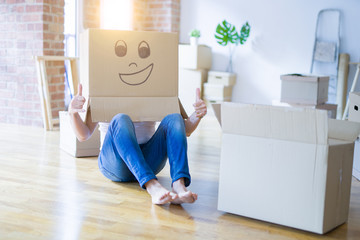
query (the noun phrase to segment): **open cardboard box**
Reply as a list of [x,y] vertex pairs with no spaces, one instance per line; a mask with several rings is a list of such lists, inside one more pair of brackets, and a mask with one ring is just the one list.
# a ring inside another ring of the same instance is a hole
[[230,103],[213,106],[216,116],[221,116],[221,124],[223,132],[220,167],[218,209],[224,211],[321,234],[325,233],[347,221],[348,216],[353,162],[354,142],[360,131],[360,123],[328,119],[327,112],[323,110],[304,108],[293,108]]
[[[350,92],[349,95],[349,113],[348,117],[349,121],[360,122],[360,92]],[[360,182],[360,138],[358,138],[355,143],[354,157],[353,176],[359,180]]]
[[68,111],[59,111],[60,125],[60,148],[74,157],[83,157],[98,156],[100,151],[100,133],[97,127],[91,137],[87,141],[81,142],[78,140],[74,132],[70,123],[70,117]]
[[87,98],[86,109],[91,109],[92,122],[109,122],[117,113],[124,113],[129,115],[133,121],[160,121],[167,115],[171,113],[180,113],[186,118],[186,114],[183,110],[178,98],[178,34],[173,33],[129,31],[94,29],[88,29],[80,35],[80,80],[83,85],[83,95]]

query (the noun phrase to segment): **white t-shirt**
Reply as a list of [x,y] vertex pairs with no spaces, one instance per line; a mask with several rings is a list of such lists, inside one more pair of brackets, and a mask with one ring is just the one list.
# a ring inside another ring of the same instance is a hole
[[[145,121],[143,122],[134,122],[135,132],[138,144],[142,144],[147,142],[152,137],[155,132],[155,130],[156,122],[150,121]],[[107,132],[109,125],[109,123],[105,122],[99,122],[99,128],[101,140],[101,147],[103,144],[103,142]]]

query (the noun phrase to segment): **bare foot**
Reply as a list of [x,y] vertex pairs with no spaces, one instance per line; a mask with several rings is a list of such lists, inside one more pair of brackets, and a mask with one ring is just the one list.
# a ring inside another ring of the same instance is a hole
[[182,178],[180,178],[180,179],[174,182],[173,185],[173,192],[178,194],[178,198],[174,199],[171,203],[176,204],[189,203],[193,203],[197,200],[198,196],[197,194],[187,190],[184,183],[184,179]]
[[178,197],[179,196],[175,193],[173,193],[164,188],[156,179],[151,179],[153,180],[148,181],[145,185],[147,192],[151,195],[153,204],[162,205],[168,203],[177,199]]

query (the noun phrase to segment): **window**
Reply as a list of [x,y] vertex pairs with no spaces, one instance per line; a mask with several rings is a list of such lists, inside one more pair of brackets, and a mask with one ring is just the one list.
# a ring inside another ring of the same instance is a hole
[[[77,6],[78,0],[65,0],[64,13],[64,38],[65,56],[74,57],[78,55],[77,46]],[[69,82],[72,82],[71,75],[72,74],[68,74],[69,65],[69,61],[65,61],[65,89],[64,96],[66,97],[64,98],[66,110],[73,96],[73,90],[70,86]]]
[[77,16],[76,12],[77,8],[77,1],[71,0],[65,0],[64,15],[64,34],[65,52],[65,56],[68,56],[73,57],[77,55],[76,42],[77,37],[76,34],[77,30],[76,21]]
[[127,30],[132,30],[133,3],[132,0],[101,0],[101,29]]

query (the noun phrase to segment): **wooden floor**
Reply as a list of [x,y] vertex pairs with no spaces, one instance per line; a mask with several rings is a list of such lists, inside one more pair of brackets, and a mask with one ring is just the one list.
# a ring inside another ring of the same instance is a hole
[[[23,240],[40,239],[61,239],[65,240],[80,239],[216,239],[277,239],[360,239],[360,183],[353,178],[349,219],[347,223],[323,236],[230,214],[217,210],[218,177],[221,139],[221,130],[214,117],[209,116],[203,120],[197,131],[189,139],[189,162],[192,175],[191,190],[200,194],[196,204],[179,206],[172,205],[158,206],[152,205],[149,195],[135,183],[120,184],[109,181],[98,171],[97,158],[74,158],[59,149],[59,132],[45,132],[39,128],[0,124],[0,239],[19,239]],[[159,175],[159,181],[168,187],[170,186],[168,165]]]

